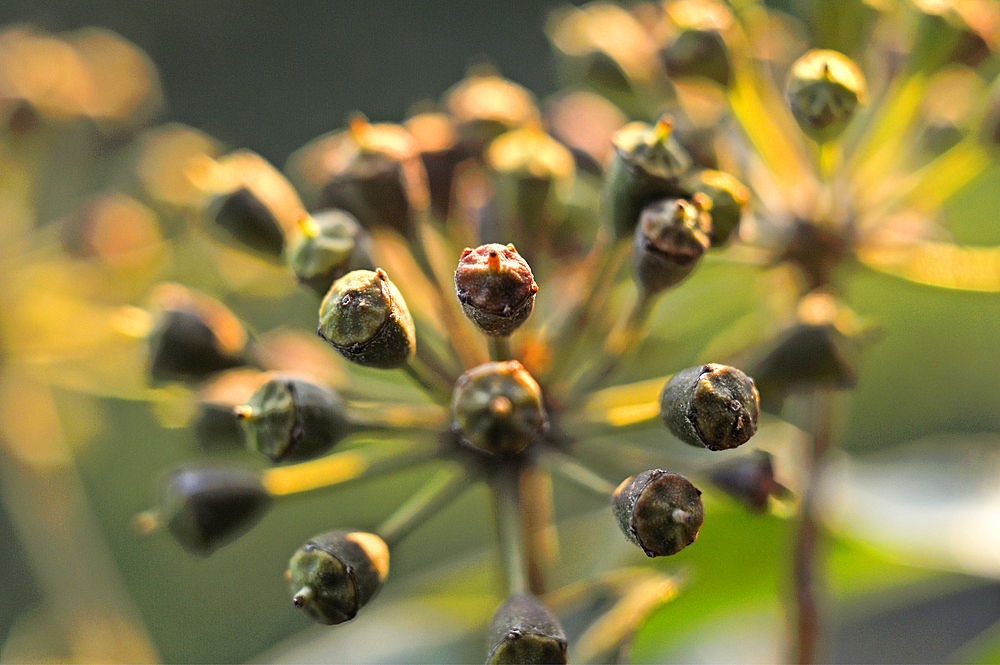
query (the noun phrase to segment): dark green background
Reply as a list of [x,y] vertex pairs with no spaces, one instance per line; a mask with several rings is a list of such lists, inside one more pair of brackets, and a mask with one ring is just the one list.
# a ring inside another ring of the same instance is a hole
[[359,109],[375,120],[400,120],[416,101],[439,98],[442,92],[459,80],[471,64],[490,61],[505,75],[543,95],[554,89],[550,54],[542,28],[549,9],[565,2],[542,0],[427,2],[348,0],[281,2],[265,0],[162,0],[155,2],[118,1],[34,0],[24,4],[9,0],[0,4],[0,25],[21,20],[58,31],[96,24],[116,31],[146,50],[159,69],[169,105],[168,118],[190,124],[232,145],[253,149],[280,166],[291,151],[318,135],[342,125],[346,113]]

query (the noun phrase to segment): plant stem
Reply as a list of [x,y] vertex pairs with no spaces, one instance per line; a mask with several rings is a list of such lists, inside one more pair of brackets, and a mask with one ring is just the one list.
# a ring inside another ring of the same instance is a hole
[[572,368],[570,360],[584,337],[588,325],[592,320],[599,319],[607,302],[615,278],[628,253],[630,244],[624,241],[616,243],[602,230],[588,256],[583,262],[583,267],[593,266],[590,270],[591,278],[586,280],[581,291],[586,295],[578,300],[556,332],[549,339],[553,352],[549,373],[545,378],[547,384],[556,382],[564,378]]
[[529,586],[525,555],[524,535],[522,530],[520,489],[518,479],[519,470],[511,466],[500,471],[493,479],[493,490],[495,505],[495,519],[500,550],[506,577],[508,595],[524,593]]
[[509,338],[505,337],[491,337],[488,337],[489,352],[491,360],[495,362],[507,361],[513,359],[512,351]]
[[576,485],[593,493],[605,499],[609,499],[615,490],[615,486],[610,482],[593,471],[583,463],[563,452],[553,450],[547,451],[542,459],[545,464],[555,473]]
[[441,470],[413,495],[377,529],[377,533],[391,549],[407,535],[458,497],[471,485],[475,478],[464,466],[457,465]]
[[420,356],[413,356],[402,368],[409,376],[434,399],[447,404],[451,400],[452,385],[425,363]]
[[633,304],[626,317],[611,331],[602,347],[598,356],[593,362],[590,369],[577,380],[571,388],[570,401],[577,401],[594,390],[619,366],[621,362],[635,347],[642,335],[646,323],[656,301],[656,295],[640,289]]
[[403,430],[415,430],[424,431],[446,427],[450,417],[448,411],[437,405],[408,404],[402,403],[398,404],[374,402],[350,401],[348,405],[348,417],[353,426],[361,430],[384,430],[396,432]]
[[558,559],[558,544],[554,522],[553,491],[551,477],[547,470],[541,468],[537,465],[532,465],[523,469],[519,479],[521,503],[520,514],[526,547],[526,557],[529,591],[538,597],[545,593],[547,576],[554,568]]
[[802,502],[801,515],[794,539],[792,573],[795,617],[790,656],[792,663],[804,664],[816,663],[821,633],[821,617],[820,600],[824,587],[819,568],[822,528],[817,516],[815,503],[822,463],[831,447],[833,422],[833,393],[829,390],[815,387],[810,395],[810,403],[812,426],[812,443],[809,453],[809,474]]

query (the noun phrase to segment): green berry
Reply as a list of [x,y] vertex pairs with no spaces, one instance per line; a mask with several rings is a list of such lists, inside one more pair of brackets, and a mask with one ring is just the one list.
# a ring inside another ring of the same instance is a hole
[[759,411],[759,397],[753,380],[738,369],[720,364],[707,364],[679,372],[667,382],[661,394],[661,415],[670,431],[685,443],[715,451],[736,448],[751,438],[756,431]]
[[641,122],[633,122],[618,130],[612,138],[614,153],[605,178],[603,197],[615,236],[619,238],[628,238],[632,236],[643,208],[655,201],[667,198],[688,198],[689,192],[682,186],[682,178],[691,167],[691,159],[673,137],[673,121],[665,115],[654,126]]
[[350,424],[346,417],[344,404],[340,397],[328,388],[301,379],[278,377],[268,381],[258,388],[245,406],[236,407],[236,411],[245,426],[248,447],[275,463],[306,460],[323,455],[350,431]]
[[292,555],[286,575],[295,607],[301,609],[318,622],[327,625],[339,624],[354,618],[358,611],[378,593],[388,574],[389,552],[385,541],[373,534],[364,532],[333,531],[314,536]]
[[321,297],[327,293],[334,281],[353,270],[374,270],[370,254],[371,240],[361,227],[354,216],[347,212],[338,210],[326,210],[304,219],[300,224],[300,232],[288,248],[287,256],[288,262],[300,282],[314,290]]
[[318,334],[347,359],[360,365],[384,369],[398,368],[407,363],[415,352],[415,330],[413,321],[401,294],[380,268],[375,271],[359,270],[348,273],[334,283],[320,305]]
[[793,64],[787,87],[786,96],[793,115],[803,132],[818,142],[825,142],[837,138],[853,117],[858,106],[866,100],[866,83],[863,75],[855,63],[837,51],[816,49],[808,52]]
[[453,426],[465,441],[479,450],[498,455],[514,455],[521,452],[545,433],[548,425],[539,385],[517,360],[503,362],[494,362],[483,364],[464,373],[455,384],[452,403]]
[[704,194],[710,202],[711,229],[709,236],[713,247],[722,246],[737,229],[749,200],[749,190],[728,173],[712,170],[702,170],[691,177],[687,183],[688,188],[696,194]]
[[613,512],[623,532],[630,541],[636,544],[650,557],[675,555],[696,539],[704,518],[704,510],[701,500],[701,492],[682,476],[657,469],[646,471],[627,479],[615,490],[612,501]]
[[710,244],[709,233],[711,223],[709,215],[695,205],[681,199],[668,199],[648,205],[641,213],[633,241],[633,268],[636,281],[648,293],[657,293],[677,284],[691,273]]

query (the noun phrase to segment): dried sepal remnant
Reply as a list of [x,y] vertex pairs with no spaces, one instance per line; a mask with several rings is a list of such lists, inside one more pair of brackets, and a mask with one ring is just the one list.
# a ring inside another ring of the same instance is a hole
[[274,463],[306,460],[325,454],[351,430],[343,400],[329,388],[302,379],[290,377],[275,377],[265,383],[254,392],[247,404],[236,408],[236,412],[244,426],[249,447]]
[[682,476],[661,470],[649,470],[625,480],[614,492],[612,502],[613,510],[620,527],[628,539],[639,546],[650,557],[674,555],[696,540],[704,519],[704,510],[701,500],[701,492]]
[[474,249],[464,249],[455,274],[455,285],[458,298],[466,314],[480,329],[484,334],[495,337],[507,337],[523,324],[531,313],[538,288],[529,265],[518,253],[513,245],[487,244]]
[[759,412],[759,396],[753,380],[738,369],[720,364],[707,364],[685,370],[677,374],[666,383],[661,394],[661,415],[670,431],[681,440],[693,446],[717,450],[736,448],[750,439],[756,431]]
[[338,530],[316,535],[297,550],[291,558],[286,576],[291,592],[294,606],[302,610],[319,623],[333,625],[352,619],[360,609],[377,594],[388,575],[389,565],[389,551],[384,541],[373,533]]
[[517,360],[504,362],[494,362],[483,364],[464,373],[456,383],[452,403],[453,427],[463,440],[475,448],[495,455],[514,455],[524,450],[543,435],[549,426],[539,385]]
[[416,344],[414,323],[402,295],[381,268],[373,272],[365,270],[353,271],[334,282],[320,306],[318,334],[347,359],[361,365],[384,369],[399,368],[406,364],[414,354]]
[[567,663],[567,643],[564,631],[558,620],[540,600],[530,594],[520,593],[512,596],[497,610],[490,624],[487,663],[493,665],[527,663]]

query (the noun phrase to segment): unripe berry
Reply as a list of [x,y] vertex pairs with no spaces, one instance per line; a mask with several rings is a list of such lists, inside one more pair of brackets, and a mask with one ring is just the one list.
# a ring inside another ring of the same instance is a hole
[[866,83],[863,75],[855,63],[839,52],[828,50],[817,49],[808,52],[793,64],[787,87],[786,96],[793,115],[804,133],[819,142],[825,142],[837,137],[852,119],[859,104],[864,103],[866,96]]
[[711,222],[707,213],[689,202],[679,199],[668,199],[647,206],[641,213],[633,241],[633,265],[636,282],[648,293],[657,293],[677,284],[692,272],[710,243],[708,234]]
[[530,315],[538,288],[527,262],[518,254],[513,245],[488,244],[477,248],[464,250],[455,273],[456,293],[465,313],[485,334],[495,337],[506,337],[513,333]]
[[321,297],[327,293],[334,281],[353,270],[374,270],[370,254],[370,239],[350,213],[338,210],[325,210],[301,221],[298,235],[288,247],[287,259],[299,282],[311,288]]
[[556,617],[534,596],[522,593],[511,596],[496,612],[490,624],[487,665],[535,663],[567,663],[567,644],[564,632]]
[[516,455],[544,434],[548,426],[546,414],[542,404],[541,390],[537,383],[517,360],[506,362],[494,362],[483,364],[464,373],[455,384],[452,405],[453,426],[466,442],[479,450],[498,455]]
[[179,468],[166,479],[161,490],[157,512],[158,517],[184,549],[206,557],[220,547],[234,540],[251,528],[264,514],[270,506],[271,500],[258,475],[251,471],[233,467],[191,465]]
[[388,574],[389,560],[388,548],[383,540],[374,534],[362,532],[332,531],[315,536],[291,556],[287,576],[295,607],[303,610],[319,623],[333,625],[352,619],[362,607],[378,593]]
[[675,555],[696,539],[704,518],[704,509],[700,498],[701,492],[682,476],[657,469],[647,471],[626,479],[615,491],[613,497],[613,511],[620,527],[628,539],[639,546],[650,557]]
[[324,454],[350,431],[344,404],[340,397],[328,388],[300,379],[285,377],[277,377],[266,382],[254,393],[246,405],[237,407],[236,412],[245,426],[248,446],[274,463],[311,459]]
[[682,185],[681,179],[691,167],[691,159],[672,136],[673,120],[666,116],[654,125],[640,122],[630,123],[616,132],[612,138],[614,154],[606,175],[603,195],[614,232],[617,238],[627,238],[632,236],[643,208],[655,201],[667,198],[687,198],[689,193]]
[[667,382],[661,394],[661,415],[670,431],[685,443],[715,451],[735,448],[749,440],[756,431],[759,411],[759,397],[753,380],[738,369],[720,364],[707,364],[679,372]]
[[318,334],[347,359],[360,365],[386,369],[397,368],[406,364],[415,352],[415,330],[413,321],[401,294],[380,268],[373,272],[364,270],[353,271],[337,280],[332,286],[320,306]]

